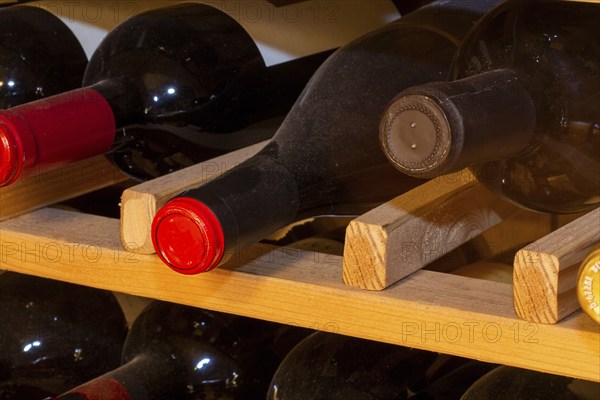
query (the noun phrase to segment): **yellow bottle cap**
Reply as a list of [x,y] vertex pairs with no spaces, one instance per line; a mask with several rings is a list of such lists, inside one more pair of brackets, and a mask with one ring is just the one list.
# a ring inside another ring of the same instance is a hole
[[582,263],[580,268],[577,288],[578,300],[583,310],[589,315],[600,325],[600,244],[598,244],[591,252]]

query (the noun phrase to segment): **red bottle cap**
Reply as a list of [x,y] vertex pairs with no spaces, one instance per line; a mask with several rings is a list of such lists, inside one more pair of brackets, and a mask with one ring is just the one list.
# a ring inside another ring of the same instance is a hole
[[154,247],[158,255],[171,269],[183,274],[196,274],[209,271],[217,266],[223,257],[225,245],[224,235],[219,221],[215,215],[206,205],[199,201],[191,198],[179,197],[169,202],[158,211],[153,221],[152,228],[152,238]]
[[23,165],[23,160],[22,147],[4,124],[0,124],[0,186],[4,186],[9,184],[16,180],[19,175]]

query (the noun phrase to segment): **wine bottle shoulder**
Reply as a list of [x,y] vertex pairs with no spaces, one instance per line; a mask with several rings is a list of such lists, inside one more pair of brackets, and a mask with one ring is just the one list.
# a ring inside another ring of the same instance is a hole
[[172,1],[162,0],[150,0],[123,2],[93,1],[87,2],[62,2],[50,0],[40,0],[29,2],[23,6],[39,8],[53,15],[69,28],[82,45],[88,60],[105,36],[114,28],[129,18],[144,11],[156,8],[165,7],[174,3]]
[[126,332],[126,324],[122,311],[112,293],[91,288],[30,276],[7,272],[0,276],[0,313],[3,322],[0,326],[0,398],[10,400],[18,400],[26,398],[39,398],[50,395],[55,395],[89,379],[117,367]]
[[392,1],[380,0],[367,2],[358,0],[308,1],[287,2],[279,5],[264,0],[254,2],[232,1],[204,1],[202,2],[218,8],[236,20],[248,33],[257,45],[267,66],[274,65],[340,47],[353,40],[391,21],[398,19],[400,16]]
[[68,27],[58,18],[42,9],[30,6],[14,6],[0,10],[0,108],[5,109],[79,87],[87,62],[87,58],[79,42]]

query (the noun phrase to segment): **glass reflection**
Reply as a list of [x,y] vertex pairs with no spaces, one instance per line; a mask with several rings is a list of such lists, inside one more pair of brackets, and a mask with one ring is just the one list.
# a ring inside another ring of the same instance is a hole
[[39,340],[35,340],[37,341],[34,341],[25,345],[23,349],[24,352],[26,352],[30,351],[33,347],[37,347],[41,346],[41,342]]

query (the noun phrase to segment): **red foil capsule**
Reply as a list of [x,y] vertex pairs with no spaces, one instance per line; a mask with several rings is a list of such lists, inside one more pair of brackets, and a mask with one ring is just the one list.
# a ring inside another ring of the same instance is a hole
[[158,255],[171,269],[183,274],[196,274],[209,271],[216,267],[223,257],[225,246],[224,235],[219,221],[213,212],[208,207],[198,200],[184,197],[180,197],[169,202],[159,210],[153,221],[152,230],[152,240]]
[[0,187],[14,182],[25,168],[45,168],[88,158],[105,153],[111,148],[115,138],[116,126],[112,110],[107,101],[93,89],[83,88],[15,107],[8,110],[0,110]]

